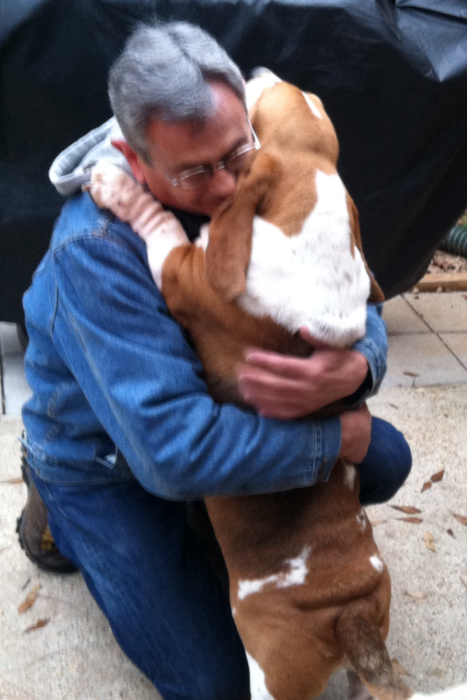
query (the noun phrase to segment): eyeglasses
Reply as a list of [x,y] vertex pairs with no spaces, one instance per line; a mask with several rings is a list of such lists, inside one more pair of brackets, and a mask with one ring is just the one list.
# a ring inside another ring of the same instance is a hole
[[259,148],[260,145],[256,135],[253,130],[254,144],[246,144],[234,150],[224,159],[215,164],[200,165],[181,172],[178,177],[172,177],[163,172],[165,178],[175,187],[179,187],[183,190],[191,190],[206,185],[211,179],[217,171],[224,169],[232,175],[238,175],[248,159],[248,153]]

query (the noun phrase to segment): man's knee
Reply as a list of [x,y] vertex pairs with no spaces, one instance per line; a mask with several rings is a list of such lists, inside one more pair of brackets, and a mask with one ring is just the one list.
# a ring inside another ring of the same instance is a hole
[[392,498],[408,477],[412,466],[412,456],[410,448],[403,434],[388,422],[378,418],[373,418],[372,425],[371,444],[367,455],[360,466],[361,486],[360,501],[365,505],[385,502]]

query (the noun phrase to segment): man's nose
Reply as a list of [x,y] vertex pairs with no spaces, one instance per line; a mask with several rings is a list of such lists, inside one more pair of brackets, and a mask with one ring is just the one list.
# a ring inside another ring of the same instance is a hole
[[236,177],[230,173],[224,168],[216,170],[212,176],[210,183],[210,192],[213,196],[221,198],[230,196],[234,194],[236,189]]

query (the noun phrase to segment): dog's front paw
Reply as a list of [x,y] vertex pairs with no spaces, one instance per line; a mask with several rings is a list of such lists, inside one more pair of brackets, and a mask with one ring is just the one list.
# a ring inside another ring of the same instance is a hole
[[130,221],[132,205],[137,197],[144,192],[141,186],[137,183],[122,169],[105,160],[101,160],[92,168],[90,183],[83,188],[88,191],[95,203],[101,208],[109,209],[121,220],[126,222]]
[[158,201],[137,182],[130,177],[121,169],[106,161],[100,161],[92,168],[90,184],[83,188],[88,191],[95,202],[99,207],[109,209],[121,220],[128,223],[133,229],[145,242],[147,246],[149,263],[154,279],[160,289],[161,285],[162,267],[168,254],[176,247],[188,245],[189,241],[182,226],[173,213],[166,211]]

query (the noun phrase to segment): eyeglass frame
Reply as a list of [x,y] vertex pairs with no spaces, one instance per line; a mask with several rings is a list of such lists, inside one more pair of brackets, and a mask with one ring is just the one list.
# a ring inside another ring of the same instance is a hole
[[[162,170],[162,173],[166,179],[172,186],[183,188],[182,182],[195,175],[205,173],[210,173],[210,178],[205,182],[210,182],[215,173],[222,169],[226,169],[228,160],[249,152],[253,150],[259,150],[260,146],[259,140],[250,122],[250,126],[253,138],[253,144],[246,144],[234,150],[216,164],[202,164],[188,169],[184,171],[176,178],[172,177]],[[184,191],[195,189],[204,185],[205,183],[193,187],[189,187]]]

